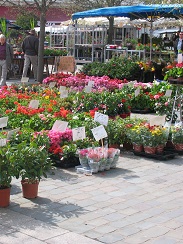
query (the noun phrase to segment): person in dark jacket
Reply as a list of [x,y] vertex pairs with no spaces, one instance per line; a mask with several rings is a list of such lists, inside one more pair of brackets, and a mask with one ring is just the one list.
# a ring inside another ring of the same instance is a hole
[[4,86],[6,85],[7,73],[9,67],[10,67],[13,60],[13,49],[11,45],[7,42],[6,41],[6,37],[2,34],[0,34],[0,61],[1,75],[0,86]]
[[174,42],[174,48],[175,54],[182,53],[183,55],[183,32],[180,32],[179,34],[179,38],[177,38]]
[[38,58],[38,54],[39,40],[34,29],[32,30],[30,30],[29,34],[24,40],[22,44],[22,50],[24,54],[24,64],[22,77],[27,77],[27,73],[31,63],[33,67],[34,79],[37,80],[37,76]]

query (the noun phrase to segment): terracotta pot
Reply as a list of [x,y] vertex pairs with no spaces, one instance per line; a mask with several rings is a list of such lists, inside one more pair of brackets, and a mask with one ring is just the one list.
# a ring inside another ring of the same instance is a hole
[[131,115],[130,111],[129,113],[125,113],[118,115],[122,118],[125,118],[130,117],[130,113]]
[[120,145],[118,144],[109,144],[109,148],[114,148],[119,149],[120,147]]
[[6,188],[4,189],[0,189],[0,207],[8,207],[10,203],[10,188]]
[[175,150],[179,151],[183,151],[183,142],[182,144],[180,143],[178,144],[174,144]]
[[150,154],[156,154],[156,147],[144,146],[144,149],[145,153]]
[[22,187],[23,197],[25,198],[32,199],[37,197],[38,195],[38,189],[39,181],[37,181],[34,183],[29,183],[28,180],[23,180],[21,181]]
[[159,154],[163,153],[164,149],[165,146],[163,145],[158,145],[156,148],[156,152]]
[[141,145],[133,144],[133,148],[135,152],[143,152],[143,149],[144,151],[143,145]]

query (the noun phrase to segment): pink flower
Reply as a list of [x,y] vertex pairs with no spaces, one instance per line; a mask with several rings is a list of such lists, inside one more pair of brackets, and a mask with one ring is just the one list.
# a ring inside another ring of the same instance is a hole
[[160,96],[158,95],[154,95],[154,99],[156,100],[160,98]]
[[166,101],[164,105],[167,106],[170,104],[167,102]]

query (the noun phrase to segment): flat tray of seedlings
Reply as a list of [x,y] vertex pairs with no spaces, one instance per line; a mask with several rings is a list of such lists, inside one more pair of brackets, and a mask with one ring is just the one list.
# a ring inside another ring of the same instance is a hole
[[139,156],[148,157],[146,158],[151,158],[159,160],[167,160],[172,159],[179,155],[180,154],[170,151],[164,151],[163,153],[159,154],[151,154],[143,152],[137,152],[133,151],[134,155]]
[[154,113],[154,111],[147,109],[148,110],[143,109],[145,110],[136,109],[132,109],[131,112],[132,113],[145,114]]

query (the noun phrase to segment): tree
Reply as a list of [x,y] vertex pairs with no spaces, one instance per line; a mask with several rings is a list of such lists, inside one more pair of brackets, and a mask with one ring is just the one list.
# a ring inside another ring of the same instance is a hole
[[40,29],[39,42],[38,61],[38,82],[40,82],[41,83],[43,79],[44,61],[43,56],[44,58],[44,48],[45,34],[46,14],[50,7],[56,3],[60,5],[65,0],[16,0],[3,0],[2,3],[4,5],[8,5],[20,8],[25,10],[26,7],[30,7],[35,8],[35,13],[38,17],[39,15],[40,23]]

